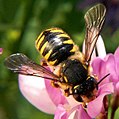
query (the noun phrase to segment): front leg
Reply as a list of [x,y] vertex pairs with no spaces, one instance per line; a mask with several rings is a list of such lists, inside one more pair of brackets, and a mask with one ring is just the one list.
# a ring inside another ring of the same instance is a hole
[[64,95],[67,97],[70,95],[72,95],[72,86],[65,83],[64,83],[57,81],[51,81],[51,84],[53,87],[62,89],[64,91]]

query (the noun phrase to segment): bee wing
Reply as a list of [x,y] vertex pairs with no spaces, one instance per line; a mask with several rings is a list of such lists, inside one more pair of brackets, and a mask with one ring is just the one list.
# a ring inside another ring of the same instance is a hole
[[85,44],[85,60],[88,64],[90,62],[92,53],[93,51],[99,36],[103,25],[105,19],[106,9],[104,5],[103,4],[99,4],[95,6],[88,10],[84,17],[86,24],[86,29]]
[[15,72],[16,73],[27,75],[37,76],[39,77],[46,78],[46,79],[59,81],[59,77],[44,67],[38,64],[37,64],[26,56],[24,54],[20,53],[15,53],[17,54],[13,54],[9,56],[9,57],[5,59],[5,66],[9,69]]

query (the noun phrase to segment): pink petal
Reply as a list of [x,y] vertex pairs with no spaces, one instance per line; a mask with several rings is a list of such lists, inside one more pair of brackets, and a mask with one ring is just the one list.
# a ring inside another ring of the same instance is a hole
[[104,109],[103,105],[103,101],[104,97],[105,96],[114,92],[114,87],[113,83],[108,83],[106,84],[101,86],[99,90],[99,96],[94,100],[89,103],[87,107],[87,111],[89,115],[93,118],[94,118],[98,115],[103,111],[105,111],[102,109]]
[[58,105],[58,107],[55,113],[55,118],[53,119],[92,119],[90,117],[84,109],[83,110],[82,104],[76,106],[70,110],[70,108],[68,109],[67,107],[66,109],[64,105]]
[[3,50],[4,49],[0,48],[0,54],[2,54]]
[[102,95],[100,94],[108,93],[106,94],[114,93],[114,85],[111,81],[110,83],[107,83],[100,86],[98,90],[98,96]]
[[60,106],[59,104],[55,113],[54,119],[68,119],[68,114],[66,110],[63,105],[60,104]]
[[114,55],[116,57],[119,59],[119,47],[118,47],[115,52]]
[[67,100],[69,105],[72,107],[74,107],[82,103],[79,103],[81,102],[76,101],[72,95],[68,96],[70,97],[66,97]]
[[119,80],[119,72],[118,74],[119,68],[119,47],[118,47],[115,52],[114,55],[116,63],[115,66],[117,72],[118,78]]
[[49,80],[45,80],[45,83],[47,91],[49,95],[49,96],[53,102],[56,106],[59,104],[63,104],[61,105],[68,103],[67,100],[63,94],[63,92],[61,92],[60,88],[56,88],[52,86],[51,85],[50,81]]
[[[91,119],[91,118],[88,114],[84,109],[82,106],[82,104],[81,104],[79,105],[78,105],[73,108],[72,109],[70,113],[69,118],[74,119]],[[71,115],[72,113],[73,115],[74,116]]]
[[[96,99],[88,104],[88,107],[87,111],[89,115],[93,118],[94,118],[102,112],[103,106],[103,99],[105,95],[106,94],[103,94],[101,95]],[[98,107],[97,108],[97,106],[98,106]]]
[[110,74],[110,80],[114,82],[117,82],[118,80],[118,71],[116,69],[116,61],[114,55],[110,54],[109,56],[108,54],[108,58],[106,62],[106,68],[107,70]]
[[119,82],[119,75],[118,70],[119,72],[119,59],[117,58],[115,58],[116,61],[115,68],[118,79]]
[[91,118],[83,108],[82,105],[79,105],[78,110],[77,108],[76,112],[74,116],[74,119],[91,119]]
[[[106,62],[103,60],[99,58],[95,58],[92,63],[93,73],[93,74],[98,76],[98,81],[102,79],[103,77],[109,73],[110,72],[106,70]],[[99,85],[101,85],[105,83],[109,82],[109,76],[103,80]]]
[[31,76],[19,75],[19,87],[21,92],[26,99],[33,105],[42,111],[50,114],[54,114],[55,110],[56,110],[56,106],[55,105],[50,98],[47,91],[45,87],[44,79],[43,78]]
[[102,65],[103,67],[105,63],[102,59],[98,58],[95,58],[92,63],[93,73],[94,74],[96,74],[100,80],[101,77],[99,76],[101,75]]
[[119,95],[119,81],[117,84],[116,82],[115,90],[117,95]]

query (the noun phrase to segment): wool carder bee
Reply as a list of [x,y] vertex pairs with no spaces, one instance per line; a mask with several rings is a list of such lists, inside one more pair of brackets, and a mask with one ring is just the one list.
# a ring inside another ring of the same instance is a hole
[[[78,47],[73,41],[68,34],[63,31],[62,29],[58,28],[51,28],[44,31],[40,34],[35,43],[35,45],[37,49],[43,57],[42,65],[38,64],[37,64],[26,56],[24,54],[20,53],[13,54],[6,58],[5,60],[5,64],[7,68],[17,73],[25,75],[29,75],[41,77],[46,79],[51,80],[52,85],[57,88],[61,88],[64,92],[64,96],[68,96],[72,95],[77,101],[86,103],[96,98],[96,92],[98,89],[98,85],[103,79],[109,75],[110,74],[108,74],[102,78],[98,83],[97,79],[98,80],[96,76],[92,75],[91,74],[90,67],[91,69],[90,63],[92,55],[94,49],[99,36],[105,19],[106,9],[104,5],[100,4],[98,4],[87,11],[84,17],[86,25],[85,46],[85,53],[80,52]],[[47,69],[44,65],[44,64],[50,67],[53,67],[54,71],[51,71]]]

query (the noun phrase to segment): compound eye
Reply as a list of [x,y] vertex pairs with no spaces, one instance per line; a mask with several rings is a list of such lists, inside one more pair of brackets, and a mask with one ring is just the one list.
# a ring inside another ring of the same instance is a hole
[[94,77],[90,77],[89,79],[90,81],[95,83],[96,85],[97,83],[97,82],[95,78]]

